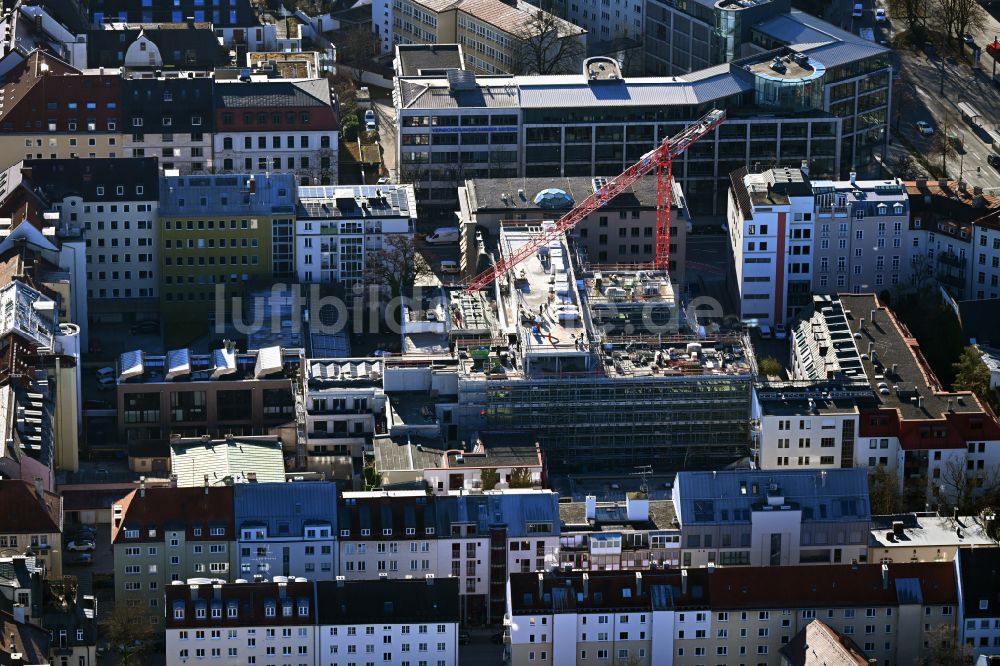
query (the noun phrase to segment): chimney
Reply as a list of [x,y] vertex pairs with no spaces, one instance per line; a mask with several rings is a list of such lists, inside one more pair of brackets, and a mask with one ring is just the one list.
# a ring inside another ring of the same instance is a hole
[[199,585],[196,583],[189,585],[190,595],[190,599],[195,602],[198,598]]
[[917,399],[917,404],[918,408],[923,408],[923,396],[918,396]]
[[213,598],[217,601],[221,601],[222,597],[222,584],[213,584]]
[[645,522],[649,520],[649,500],[646,493],[638,492],[627,493],[626,498],[626,511],[627,519],[631,522]]
[[685,569],[681,571],[681,594],[686,596],[688,588],[688,571]]
[[34,477],[34,487],[36,494],[39,499],[44,499],[44,492],[43,479],[40,477]]
[[428,586],[433,586],[434,584],[435,579],[435,575],[433,574],[426,574],[425,577],[425,581]]
[[865,318],[860,318],[859,328],[860,332],[865,330]]
[[635,571],[636,591],[636,598],[641,597],[643,592],[642,587],[643,577],[641,571]]
[[882,580],[882,584],[883,590],[887,590],[889,582],[889,569],[888,564],[883,563],[881,567]]
[[[146,487],[145,483],[146,481],[146,476],[140,476],[140,498],[144,498],[146,494]],[[177,478],[175,477],[171,476],[174,478]]]
[[178,486],[178,479],[176,474],[171,474],[170,477],[170,487],[173,488],[177,488]]
[[904,536],[904,525],[903,521],[893,521],[892,526],[892,532],[894,536],[899,537]]
[[947,401],[947,411],[950,413],[954,411],[953,404],[953,399],[949,398]]
[[893,376],[897,376],[898,372],[898,364],[894,363],[893,363],[891,367],[891,371]]
[[537,596],[540,603],[543,598],[544,594],[544,575],[541,571],[537,575]]
[[873,325],[874,325],[874,321],[876,312],[875,308],[870,311],[870,320]]
[[203,476],[204,482],[204,494],[207,496],[209,493],[209,476],[210,475],[206,474]]
[[850,175],[850,182],[852,186],[855,186],[856,184],[857,173],[855,171],[851,171],[849,175]]
[[596,496],[590,495],[585,496],[585,518],[588,520],[596,520],[596,502],[597,504]]
[[825,485],[827,474],[826,470],[822,470],[820,473],[821,487],[825,487]]
[[589,578],[589,574],[585,572],[582,576],[583,588],[583,594],[584,600],[589,600],[589,584],[590,580]]
[[341,575],[337,575],[339,576],[336,576],[336,584],[338,588],[343,588],[345,585],[346,577]]
[[255,178],[252,174],[247,181],[248,190],[250,194],[255,194],[256,186]]

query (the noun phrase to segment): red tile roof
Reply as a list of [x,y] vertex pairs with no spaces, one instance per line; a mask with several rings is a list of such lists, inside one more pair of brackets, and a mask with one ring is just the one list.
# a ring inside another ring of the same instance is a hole
[[733,568],[718,568],[709,577],[710,596],[713,608],[726,609],[823,608],[828,607],[894,606],[913,591],[913,580],[917,580],[924,605],[944,605],[957,603],[957,590],[953,564],[943,562],[889,564],[887,581],[883,581],[881,564]]
[[[215,541],[234,540],[233,487],[188,488],[156,487],[133,490],[115,505],[122,505],[122,518],[112,525],[112,543],[126,543],[125,529],[139,529],[138,538],[126,540],[130,542],[159,542],[164,540],[164,530],[185,531],[187,540]],[[224,527],[224,535],[211,535],[211,527]],[[195,535],[195,529],[200,530],[200,535]],[[155,530],[154,536],[150,536],[150,530]]]
[[0,515],[0,533],[8,534],[31,533],[53,533],[62,531],[62,502],[60,496],[43,490],[43,501],[40,501],[33,484],[22,480],[9,479],[0,481],[0,507],[4,507]]

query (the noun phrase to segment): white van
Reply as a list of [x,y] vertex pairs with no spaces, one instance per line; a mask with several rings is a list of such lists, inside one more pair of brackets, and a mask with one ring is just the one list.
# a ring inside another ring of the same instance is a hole
[[440,272],[443,274],[455,274],[459,273],[459,267],[457,262],[453,260],[443,260],[440,264]]
[[459,240],[459,229],[456,227],[443,227],[435,229],[432,234],[425,237],[426,242],[429,244],[438,244],[457,243]]

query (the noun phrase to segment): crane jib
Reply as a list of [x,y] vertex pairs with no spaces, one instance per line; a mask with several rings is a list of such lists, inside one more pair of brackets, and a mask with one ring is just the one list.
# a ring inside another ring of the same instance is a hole
[[645,154],[634,164],[589,196],[565,215],[524,245],[475,277],[465,289],[466,293],[478,291],[511,270],[554,238],[571,229],[584,218],[613,199],[643,176],[656,169],[658,173],[658,182],[655,265],[658,269],[667,270],[669,266],[669,235],[672,200],[672,160],[683,153],[694,143],[715,129],[725,121],[725,111],[716,109],[711,111],[696,122],[672,137],[663,140],[656,148]]

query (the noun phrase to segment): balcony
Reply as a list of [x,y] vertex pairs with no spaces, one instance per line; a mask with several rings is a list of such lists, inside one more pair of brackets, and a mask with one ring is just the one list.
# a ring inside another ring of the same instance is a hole
[[938,255],[937,258],[938,262],[950,266],[962,269],[966,268],[967,259],[952,252],[945,252]]

